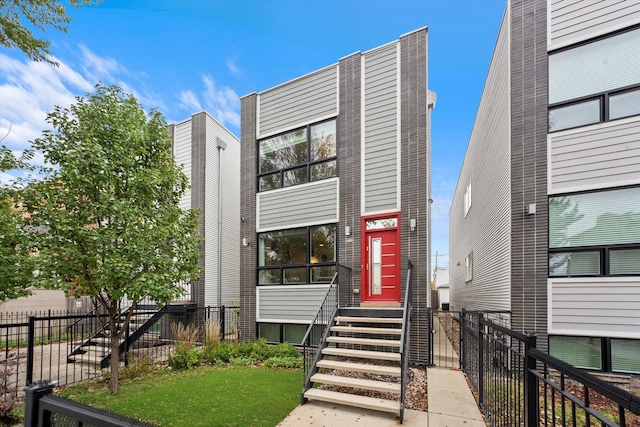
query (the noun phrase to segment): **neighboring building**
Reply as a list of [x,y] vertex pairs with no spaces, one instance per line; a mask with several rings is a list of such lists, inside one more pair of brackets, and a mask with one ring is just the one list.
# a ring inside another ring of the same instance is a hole
[[240,234],[240,140],[206,112],[202,111],[181,122],[169,125],[169,132],[173,139],[173,149],[176,162],[182,166],[191,186],[180,202],[180,207],[197,209],[201,211],[199,231],[204,240],[200,243],[202,273],[198,281],[191,286],[191,300],[201,306],[236,305],[239,301],[239,276],[240,250],[238,242]]
[[640,1],[550,1],[511,0],[507,5],[450,212],[451,308],[457,310],[509,310],[512,329],[537,333],[539,346],[577,366],[608,372],[640,373],[640,227],[640,55]]
[[434,285],[437,292],[438,300],[438,308],[445,310],[449,310],[450,300],[449,293],[450,289],[449,282],[449,267],[436,267],[434,270]]
[[287,341],[298,344],[318,310],[338,265],[352,268],[353,305],[399,306],[405,284],[407,259],[414,263],[414,319],[412,334],[413,356],[427,360],[427,326],[418,335],[419,325],[426,325],[429,280],[430,114],[436,98],[427,88],[427,28],[401,36],[398,40],[364,53],[356,52],[327,67],[259,93],[253,93],[241,98],[242,183],[241,320],[241,330],[244,340],[262,336],[271,342]]

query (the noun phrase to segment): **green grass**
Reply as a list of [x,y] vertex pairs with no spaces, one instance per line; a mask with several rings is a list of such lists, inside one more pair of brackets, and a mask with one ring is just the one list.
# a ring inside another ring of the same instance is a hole
[[241,367],[226,367],[204,366],[196,369],[174,372],[164,371],[129,381],[122,381],[119,395],[110,394],[106,384],[83,384],[65,389],[59,395],[90,405],[163,426],[274,426],[299,404],[302,381],[301,371],[288,369],[270,369],[255,366]]

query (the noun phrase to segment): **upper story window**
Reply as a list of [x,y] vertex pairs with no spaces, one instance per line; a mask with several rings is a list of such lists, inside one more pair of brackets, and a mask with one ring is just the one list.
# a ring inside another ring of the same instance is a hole
[[640,275],[640,187],[611,190],[551,197],[549,201],[549,277],[628,275]]
[[258,184],[259,192],[319,180],[336,176],[337,172],[336,161],[336,119],[322,122],[259,141]]
[[469,183],[465,191],[464,196],[464,216],[466,217],[470,209],[472,204],[471,187],[471,183]]
[[472,280],[473,280],[473,252],[470,252],[465,259],[465,281],[468,282]]
[[637,28],[549,55],[549,132],[558,131],[636,115],[640,115],[640,55],[634,54],[640,51],[640,28]]

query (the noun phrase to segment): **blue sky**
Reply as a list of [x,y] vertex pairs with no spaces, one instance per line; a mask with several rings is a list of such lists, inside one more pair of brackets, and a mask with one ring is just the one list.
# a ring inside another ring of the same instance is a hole
[[429,88],[438,94],[437,106],[432,116],[432,265],[437,250],[440,265],[448,265],[448,213],[505,6],[507,0],[378,0],[308,1],[136,0],[105,0],[97,6],[67,9],[72,21],[66,34],[52,30],[36,34],[52,41],[51,51],[61,66],[30,62],[21,51],[0,48],[0,138],[4,144],[17,151],[24,149],[47,128],[44,117],[56,105],[69,106],[76,96],[90,92],[96,83],[116,84],[135,95],[146,108],[158,108],[169,122],[181,121],[203,108],[239,137],[240,96],[263,90],[337,62],[340,58],[357,51],[365,51],[397,39],[400,35],[424,26],[429,26]]

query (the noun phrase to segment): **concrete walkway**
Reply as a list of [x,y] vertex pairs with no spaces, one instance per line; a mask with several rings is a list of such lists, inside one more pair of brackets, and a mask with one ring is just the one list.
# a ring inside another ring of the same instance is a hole
[[[427,372],[428,402],[428,412],[423,412],[412,410],[405,410],[405,417],[403,426],[412,427],[487,427],[468,386],[464,375],[461,371],[438,368],[428,368]],[[276,427],[300,427],[307,426],[330,427],[362,426],[385,427],[400,426],[399,420],[395,415],[381,412],[349,407],[317,401],[310,401],[303,405],[299,405]]]

